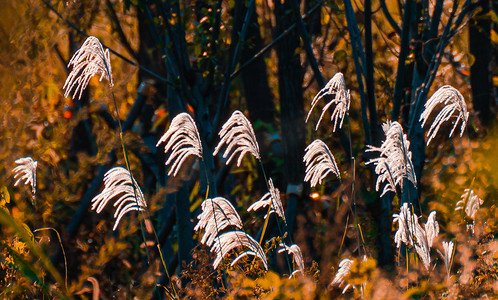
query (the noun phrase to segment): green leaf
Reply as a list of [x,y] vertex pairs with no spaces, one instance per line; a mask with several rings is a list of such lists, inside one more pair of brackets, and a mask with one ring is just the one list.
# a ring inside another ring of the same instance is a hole
[[334,60],[338,62],[343,61],[347,58],[347,52],[344,50],[340,50],[334,53]]
[[27,236],[29,236],[31,238],[31,242],[34,242],[34,235],[33,233],[27,224],[24,223],[20,224],[22,225],[26,232]]

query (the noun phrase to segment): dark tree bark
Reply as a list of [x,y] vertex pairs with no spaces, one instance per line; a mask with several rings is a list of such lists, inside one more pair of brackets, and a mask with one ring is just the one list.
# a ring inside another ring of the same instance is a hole
[[489,126],[492,122],[496,120],[496,99],[493,91],[492,74],[493,68],[496,64],[493,58],[492,53],[493,48],[491,42],[491,17],[486,17],[490,10],[490,0],[482,0],[478,2],[482,9],[480,12],[471,19],[469,29],[469,49],[475,60],[471,67],[471,74],[470,79],[472,91],[472,99],[474,108],[477,112],[482,125]]
[[[303,80],[303,70],[300,63],[300,55],[296,54],[296,50],[300,45],[300,38],[297,31],[292,31],[277,44],[276,48],[278,59],[278,71],[280,104],[281,110],[280,114],[284,159],[284,164],[285,180],[288,187],[297,186],[301,185],[303,181],[304,171],[304,166],[302,161],[305,145],[305,132],[303,94],[302,84]],[[292,12],[292,4],[289,0],[282,3],[275,1],[275,15],[277,24],[276,33],[277,36],[294,23],[297,22],[296,17],[296,12]],[[298,193],[292,193],[287,200],[287,210],[288,218],[287,220],[289,232],[292,232],[295,221],[296,210],[299,197]]]
[[[241,76],[244,89],[244,94],[249,111],[251,122],[261,121],[265,123],[275,125],[275,107],[272,94],[268,84],[268,78],[266,64],[263,55],[257,58],[242,71]],[[241,64],[245,63],[258,53],[259,50],[263,48],[263,41],[261,37],[256,10],[252,15],[248,29],[245,43],[242,47],[240,55],[240,60]],[[241,30],[244,19],[247,12],[247,8],[243,1],[237,1],[235,8],[235,20],[238,22],[235,25],[236,30]]]
[[[320,9],[313,11],[308,18],[308,21],[306,22],[308,31],[311,36],[319,36],[322,34],[322,30],[321,17],[322,17]],[[312,9],[316,3],[316,1],[313,1],[307,0],[305,1],[304,2],[305,10],[303,11],[308,11]]]
[[[271,141],[267,137],[269,133],[268,128],[276,128],[275,107],[274,100],[269,86],[268,79],[267,67],[263,56],[259,56],[250,63],[240,74],[242,85],[243,86],[242,93],[244,95],[249,113],[249,119],[256,125],[259,121],[264,126],[256,126],[255,131],[263,158],[268,158],[268,155],[271,151]],[[260,32],[257,13],[255,8],[251,15],[250,22],[248,26],[245,41],[241,46],[240,57],[240,63],[241,65],[253,58],[264,45]],[[234,12],[234,29],[239,33],[242,29],[245,17],[249,11],[244,1],[236,1]],[[264,194],[267,189],[267,184],[264,180],[264,176],[260,176],[256,182],[255,189]],[[271,160],[262,159],[266,170],[274,170],[274,166]],[[273,178],[274,181],[278,178]]]

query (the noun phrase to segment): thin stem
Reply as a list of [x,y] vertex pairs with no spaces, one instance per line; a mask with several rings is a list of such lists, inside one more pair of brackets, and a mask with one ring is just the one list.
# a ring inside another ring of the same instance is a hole
[[[364,251],[366,255],[366,249],[364,243],[360,237],[362,234],[358,221],[358,217],[356,199],[355,185],[356,181],[356,160],[353,153],[352,147],[351,125],[349,115],[349,111],[346,115],[348,127],[348,134],[349,140],[350,152],[351,158],[350,156],[353,177],[351,195],[353,202],[353,214],[354,220],[357,230],[358,250],[360,247],[363,247],[363,251]],[[358,251],[358,256],[360,256],[359,250]]]
[[65,286],[67,290],[67,277],[68,279],[67,273],[68,275],[67,268],[67,263],[65,251],[63,246],[61,238],[59,233],[55,228],[49,227],[44,227],[46,228],[41,228],[34,230],[33,229],[33,233],[44,230],[54,230],[58,238],[62,251],[64,259],[65,267]]
[[[267,227],[270,216],[270,212],[273,206],[273,198],[271,194],[270,188],[265,170],[261,160],[259,158],[258,160],[259,164],[260,164],[267,188],[270,193],[270,205],[269,205],[262,231],[260,238],[259,245],[261,246]],[[289,259],[289,255],[287,251],[286,252],[286,256],[285,254],[287,264],[289,268],[289,272],[292,273],[292,268]],[[278,217],[276,217],[276,221],[279,232],[282,237],[283,237],[283,233],[279,222]],[[289,240],[290,240],[292,244],[292,239],[289,235]]]
[[[270,212],[272,207],[273,201],[273,196],[272,198],[270,194],[270,204],[268,208],[267,215],[267,216],[265,219],[265,220],[260,238],[259,245],[261,246],[267,228],[269,217]],[[261,161],[262,160],[258,160],[260,164],[267,188],[269,191],[270,189],[267,178],[266,173],[264,169],[264,167]]]
[[154,227],[151,221],[151,226],[153,230],[153,234],[154,234],[156,240],[156,244],[161,261],[166,274],[169,282],[170,282],[172,288],[175,296],[175,299],[179,299],[178,296],[177,292],[169,274],[168,269],[165,262],[160,246],[158,238],[155,230]]
[[[111,87],[111,93],[113,100],[114,104],[119,127],[119,135],[125,161],[126,169],[128,170],[133,188],[136,203],[138,208],[140,207],[137,196],[134,177],[131,171],[129,160],[126,148],[124,141],[123,130],[121,121],[118,109],[117,102],[113,91]],[[149,264],[149,254],[144,230],[142,221],[139,219],[143,241],[144,239],[146,253],[147,257],[147,264]],[[141,214],[141,210],[137,210],[139,214]],[[104,65],[108,68],[107,64]],[[109,69],[107,69],[109,74]]]
[[[125,160],[126,167],[130,175],[131,180],[135,197],[135,201],[138,207],[139,207],[138,199],[136,191],[135,181],[131,170],[128,155],[124,141],[123,130],[116,99],[113,91],[111,87],[111,93],[113,101],[115,107],[116,115],[119,127],[119,131],[120,140]],[[151,226],[162,263],[169,281],[170,282],[175,295],[175,298],[178,299],[178,295],[175,288],[168,271],[161,251],[159,245],[159,240],[152,222],[151,221]],[[149,257],[149,253],[146,239],[145,234],[144,225],[139,218],[140,227],[143,240],[145,244],[145,247],[147,259],[147,264],[150,264]],[[150,213],[144,208],[144,209],[150,217]],[[142,211],[138,210],[138,213],[143,215]],[[109,71],[107,64],[105,64],[107,71]]]
[[340,256],[340,255],[345,238],[347,232],[347,228],[349,223],[349,213],[347,216],[346,224],[343,236],[341,242],[340,248],[338,252],[338,256]]
[[[215,224],[216,232],[216,236],[218,240],[219,244],[219,248],[222,256],[223,258],[224,255],[222,251],[222,246],[220,240],[219,233],[216,216],[216,209],[215,209],[213,200],[211,201],[213,213],[213,217]],[[203,165],[204,173],[206,177],[207,191],[206,190],[205,200],[207,200],[209,195],[209,177],[207,171],[207,165],[203,159],[201,159],[201,161]],[[239,238],[239,241],[242,245],[242,242]],[[222,210],[221,207],[217,206]]]
[[408,247],[405,246],[406,256],[406,270],[408,274],[409,271],[409,258]]

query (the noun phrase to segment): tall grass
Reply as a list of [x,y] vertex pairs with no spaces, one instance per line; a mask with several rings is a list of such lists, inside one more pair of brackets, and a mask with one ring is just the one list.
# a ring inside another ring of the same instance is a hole
[[[372,283],[384,280],[367,252],[359,217],[356,208],[356,171],[365,165],[357,166],[351,149],[351,178],[342,178],[336,159],[325,142],[316,138],[306,149],[303,158],[306,168],[304,180],[314,188],[327,183],[327,178],[332,174],[340,180],[339,194],[350,183],[354,209],[349,208],[354,216],[358,246],[337,259],[339,263],[334,276],[327,279],[326,287],[310,279],[320,272],[289,234],[285,212],[285,199],[264,169],[259,145],[251,122],[237,109],[221,128],[218,145],[214,149],[214,156],[221,155],[228,166],[234,160],[239,168],[249,153],[258,161],[268,192],[248,207],[247,212],[266,210],[262,220],[252,214],[239,215],[236,205],[222,195],[203,199],[194,229],[200,235],[200,246],[194,251],[201,251],[209,262],[209,272],[203,274],[193,263],[186,269],[201,273],[204,279],[211,277],[222,286],[218,292],[230,294],[238,288],[232,283],[245,280],[245,287],[250,287],[253,296],[273,295],[274,290],[293,284],[306,286],[317,297],[324,296],[327,286],[333,294],[338,291],[364,297],[373,296],[376,289]],[[111,168],[104,176],[104,188],[92,201],[92,209],[99,213],[112,201],[115,208],[113,230],[117,231],[124,216],[132,211],[147,212],[148,206],[141,188],[132,173],[116,100],[112,91],[114,85],[108,48],[104,50],[97,38],[89,37],[68,63],[72,69],[64,85],[65,95],[79,99],[93,75],[108,80],[120,129],[119,134],[125,166]],[[423,211],[419,217],[409,203],[403,203],[393,216],[394,244],[399,251],[398,258],[405,256],[407,263],[406,273],[401,267],[398,272],[405,294],[411,293],[418,283],[409,281],[410,273],[414,270],[425,276],[428,283],[439,266],[436,252],[441,256],[448,283],[452,280],[452,267],[457,251],[461,257],[464,252],[456,241],[442,241],[451,236],[450,230],[436,220],[436,210],[432,210],[422,225]],[[26,224],[17,222],[8,208],[10,192],[2,192],[0,211],[0,222],[13,230],[22,241],[7,247],[10,267],[16,267],[35,282],[41,282],[42,295],[73,297],[67,287],[67,268],[64,281],[32,234],[49,228],[39,228],[31,231]],[[380,147],[368,145],[364,152],[373,152],[379,155],[365,163],[375,165],[376,184],[374,189],[382,196],[390,192],[401,198],[403,182],[408,181],[418,188],[422,179],[415,176],[410,143],[400,123],[388,121],[382,125],[385,137]],[[163,145],[167,158],[164,163],[169,166],[168,176],[177,177],[188,158],[203,159],[203,147],[195,119],[189,113],[181,113],[173,118],[168,129],[157,142],[156,147]],[[434,139],[444,123],[456,116],[449,137],[461,121],[460,137],[468,121],[469,113],[463,96],[451,86],[443,86],[428,100],[420,119],[423,128],[437,107],[443,107],[433,120],[427,134],[427,145]],[[337,73],[313,99],[306,121],[310,118],[312,110],[324,99],[333,99],[324,105],[315,129],[319,127],[326,112],[334,105],[331,117],[332,133],[341,128],[346,117],[351,145],[351,128],[349,112],[351,96],[342,73]],[[13,169],[16,187],[22,181],[32,188],[33,205],[37,191],[36,178],[37,163],[30,156],[16,160],[18,166]],[[472,220],[472,234],[483,202],[472,189],[466,189],[456,205],[456,210],[465,211],[465,218]],[[189,292],[181,292],[169,273],[155,229],[151,226],[161,263],[171,284],[171,292],[167,289],[170,297],[179,298]],[[26,260],[27,252],[15,248],[25,248],[36,257],[36,262]],[[143,227],[144,217],[139,220],[145,247],[148,245]],[[269,230],[270,217],[273,213],[277,230]],[[260,223],[259,240],[250,235]],[[59,287],[52,288],[44,280],[53,282]],[[288,273],[280,266],[287,261]],[[56,230],[62,250],[64,242]],[[276,272],[288,275],[283,280]],[[198,195],[209,192],[197,190]],[[95,287],[99,283],[89,279]],[[208,178],[207,182],[214,182],[213,178]],[[44,276],[45,270],[51,278]],[[409,261],[416,255],[417,259]]]

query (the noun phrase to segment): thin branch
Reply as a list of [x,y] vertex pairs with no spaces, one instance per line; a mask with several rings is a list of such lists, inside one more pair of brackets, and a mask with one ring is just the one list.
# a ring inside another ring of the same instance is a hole
[[[344,3],[345,7],[345,11],[348,29],[351,38],[351,42],[353,58],[354,62],[358,85],[358,90],[360,95],[363,126],[365,131],[365,140],[366,144],[372,144],[372,140],[370,126],[367,115],[367,103],[363,81],[363,77],[364,73],[363,66],[366,66],[365,60],[366,60],[364,55],[358,27],[356,20],[355,13],[352,4],[350,0],[345,0]],[[361,58],[362,63],[359,62]]]
[[[146,72],[157,79],[162,81],[176,88],[178,87],[172,82],[150,70],[144,67],[136,62],[129,59],[124,56],[118,52],[109,47],[103,43],[101,43],[104,48],[108,48],[110,52],[117,56],[126,62],[137,67],[145,72]],[[48,1],[42,0],[42,1],[47,7],[56,14],[58,18],[76,31],[76,32],[85,37],[90,37],[86,32],[82,30],[76,25],[70,21],[64,18]]]
[[391,26],[392,26],[396,33],[401,34],[401,30],[400,28],[392,16],[387,7],[386,4],[385,0],[380,0],[380,5],[384,15]]
[[[157,48],[160,49],[161,53],[164,58],[164,62],[169,76],[179,83],[179,87],[175,90],[180,100],[178,107],[182,107],[181,111],[186,111],[187,104],[187,99],[190,99],[191,103],[194,103],[195,99],[186,95],[190,91],[187,82],[187,76],[186,69],[191,66],[181,64],[181,62],[188,63],[188,59],[183,58],[182,54],[187,55],[186,50],[178,49],[176,47],[181,47],[185,40],[179,41],[176,34],[177,30],[172,27],[169,21],[170,17],[168,13],[172,9],[164,6],[168,3],[161,1],[155,1],[156,3],[155,7],[159,12],[165,22],[163,22],[166,29],[166,34],[160,33],[155,25],[154,18],[151,11],[146,4],[144,12],[148,18],[147,22],[154,39]],[[164,35],[167,39],[165,40],[162,38]],[[169,45],[166,47],[163,45]]]
[[115,10],[110,0],[106,0],[106,5],[108,9],[108,14],[115,26],[115,29],[121,42],[130,55],[136,60],[138,60],[138,56],[137,54],[132,48],[125,35],[121,26],[121,24],[118,18]]
[[201,92],[202,94],[206,94],[213,86],[215,72],[215,68],[217,65],[217,61],[221,61],[225,52],[221,50],[218,42],[220,34],[220,29],[222,9],[221,7],[222,1],[217,1],[215,10],[216,14],[215,21],[211,26],[213,28],[211,36],[211,47],[208,47],[209,55],[211,57],[217,54],[216,61],[212,59],[208,60],[207,76],[202,85]]
[[434,9],[433,15],[431,20],[428,38],[434,38],[436,37],[443,9],[444,0],[436,0],[436,3]]
[[365,32],[365,53],[366,57],[365,76],[367,92],[367,100],[370,119],[370,123],[371,137],[373,142],[376,143],[378,142],[377,135],[377,115],[375,93],[374,70],[374,66],[373,49],[372,45],[373,41],[372,34],[372,0],[365,0],[365,14],[365,22],[364,26]]
[[298,5],[297,0],[292,0],[291,5],[295,12],[297,20],[298,31],[303,41],[303,44],[308,60],[315,75],[315,77],[320,87],[323,87],[325,84],[325,80],[319,69],[319,67],[313,52],[312,43],[309,36],[304,23],[303,19],[300,14]]
[[449,37],[456,9],[458,8],[458,1],[454,0],[453,7],[451,13],[442,35],[436,49],[436,53],[434,54],[430,64],[424,81],[420,88],[415,91],[415,97],[416,101],[414,105],[414,109],[410,109],[410,126],[408,134],[409,138],[413,133],[414,129],[416,125],[415,124],[418,120],[419,111],[424,103],[425,99],[430,87],[432,84],[436,74],[441,61],[443,52],[447,42],[449,42]]
[[[270,43],[264,47],[255,55],[249,60],[246,62],[230,75],[232,79],[236,77],[239,73],[255,60],[259,57],[264,54],[274,46],[284,37],[292,31],[296,26],[295,22],[294,24],[290,26],[285,30],[277,37]],[[305,14],[302,18],[304,20],[308,17],[317,9],[323,4],[319,3],[318,3]]]
[[409,36],[411,15],[415,9],[415,4],[414,0],[407,0],[405,4],[405,13],[403,16],[403,28],[401,34],[401,39],[400,52],[398,60],[398,64],[397,73],[394,91],[393,102],[393,110],[391,120],[395,121],[399,118],[400,114],[401,104],[403,97],[403,91],[405,84],[406,66],[405,62],[410,50],[409,47],[410,38]]
[[247,11],[242,28],[240,32],[240,36],[235,49],[233,55],[226,71],[225,78],[220,95],[220,98],[218,102],[218,108],[214,120],[213,124],[217,124],[222,112],[225,110],[227,104],[231,81],[233,77],[229,75],[236,66],[241,48],[245,41],[246,34],[248,30],[252,16],[255,10],[255,0],[251,0],[248,7]]
[[[449,37],[448,40],[452,38],[458,32],[462,29],[462,25],[463,21],[467,15],[471,15],[472,12],[478,7],[480,2],[474,2],[473,4],[471,0],[465,0],[465,2],[457,19],[454,24],[454,26],[450,31]],[[453,5],[455,10],[458,6],[458,2],[459,1],[455,0],[456,4],[457,5]]]
[[65,59],[63,55],[58,46],[58,44],[56,44],[53,46],[55,53],[56,51],[57,56],[61,62],[65,70],[67,71],[67,68],[68,60]]

